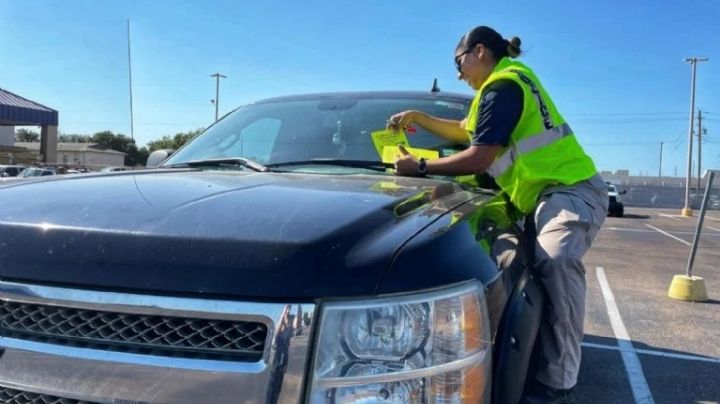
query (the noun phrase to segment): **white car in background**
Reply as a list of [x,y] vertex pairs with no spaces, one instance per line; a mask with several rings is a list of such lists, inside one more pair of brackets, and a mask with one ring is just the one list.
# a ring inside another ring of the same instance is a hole
[[621,192],[618,191],[616,186],[610,183],[606,182],[609,198],[609,202],[608,215],[611,216],[622,217],[624,214],[624,207],[621,195],[623,195],[628,191],[624,190]]
[[58,175],[54,169],[46,167],[27,167],[20,172],[17,176],[13,177],[0,177],[0,183],[4,185],[26,180],[37,179],[48,176],[53,176]]
[[18,178],[27,178],[57,175],[55,169],[40,167],[28,167],[23,170],[18,176]]
[[27,167],[22,165],[0,165],[0,178],[16,177],[18,175]]
[[105,167],[101,169],[100,172],[112,172],[120,171],[124,171],[128,170],[124,167]]

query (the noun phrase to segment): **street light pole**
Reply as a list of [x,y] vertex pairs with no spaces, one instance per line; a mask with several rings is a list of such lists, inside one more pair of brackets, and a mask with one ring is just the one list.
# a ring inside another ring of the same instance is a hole
[[698,112],[698,127],[697,132],[698,144],[697,142],[698,148],[697,183],[697,190],[698,194],[700,193],[701,181],[701,173],[702,151],[702,137],[703,133],[702,118],[702,112],[700,109]]
[[662,183],[662,166],[663,150],[663,146],[664,142],[660,142],[660,151],[659,166],[658,185],[661,185]]
[[127,23],[127,34],[128,56],[128,68],[129,78],[130,112],[130,130],[131,140],[134,140],[134,131],[133,104],[132,81],[131,56],[130,31],[130,21],[128,18]]
[[[129,95],[130,117],[130,132],[131,140],[133,144],[135,143],[134,138],[134,125],[133,102],[132,79],[131,49],[130,34],[130,21],[131,20],[127,19],[127,35],[128,57],[128,66],[129,88]],[[135,157],[131,159],[133,171],[136,164]]]
[[700,62],[708,61],[708,58],[704,58],[693,57],[683,59],[692,66],[691,87],[691,97],[690,114],[688,140],[688,157],[686,178],[685,205],[681,212],[681,216],[692,217],[692,211],[689,205],[690,186],[692,165],[692,143],[693,139],[694,117],[695,95],[696,69],[697,63]]
[[215,77],[216,79],[216,96],[214,100],[215,110],[215,121],[219,120],[218,119],[219,103],[219,86],[220,78],[226,78],[228,77],[219,73],[214,74],[209,77]]

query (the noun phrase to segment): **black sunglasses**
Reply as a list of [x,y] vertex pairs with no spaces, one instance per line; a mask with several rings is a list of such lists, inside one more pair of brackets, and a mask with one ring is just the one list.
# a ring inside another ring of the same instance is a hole
[[473,48],[471,48],[455,56],[454,60],[455,64],[455,66],[458,72],[461,73],[461,58],[465,55],[471,52],[472,52]]

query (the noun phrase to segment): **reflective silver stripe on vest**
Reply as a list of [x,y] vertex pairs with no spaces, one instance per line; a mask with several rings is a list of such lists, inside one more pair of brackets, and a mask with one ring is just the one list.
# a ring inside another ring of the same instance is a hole
[[556,127],[552,128],[527,138],[523,139],[515,145],[511,145],[500,157],[495,160],[487,170],[487,173],[496,178],[500,177],[507,170],[512,166],[519,156],[548,145],[564,137],[573,134],[568,124],[566,123]]

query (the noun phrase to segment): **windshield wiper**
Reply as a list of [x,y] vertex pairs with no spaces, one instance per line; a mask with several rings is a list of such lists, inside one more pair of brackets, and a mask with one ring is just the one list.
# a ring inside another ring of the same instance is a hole
[[219,158],[215,159],[197,160],[165,166],[166,167],[191,167],[214,166],[240,166],[245,167],[257,172],[263,172],[268,171],[267,167],[261,164],[251,160],[243,158]]
[[316,158],[314,159],[276,163],[267,165],[267,168],[271,168],[287,166],[308,165],[329,165],[345,167],[360,168],[368,169],[378,171],[383,171],[394,168],[394,164],[370,160],[355,160],[328,158]]

